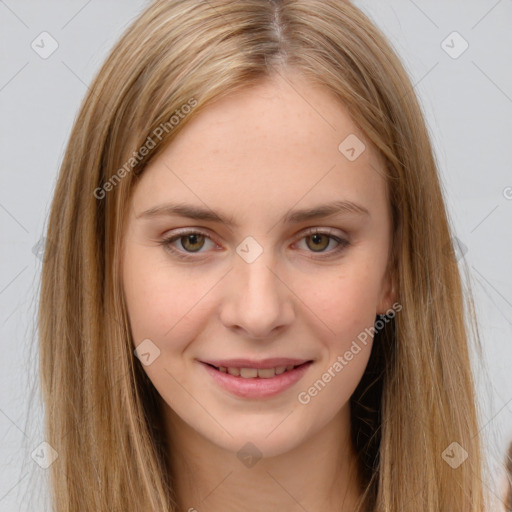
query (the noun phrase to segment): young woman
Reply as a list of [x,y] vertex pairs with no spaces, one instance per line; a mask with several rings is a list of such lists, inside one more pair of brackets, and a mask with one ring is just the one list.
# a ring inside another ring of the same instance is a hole
[[41,372],[48,444],[59,454],[49,469],[56,511],[292,511],[481,512],[485,508],[484,469],[469,351],[471,329],[465,318],[465,301],[431,143],[411,82],[385,37],[357,7],[341,0],[227,1],[165,0],[152,3],[122,36],[91,86],[72,131],[53,200],[47,235],[56,252],[44,262],[40,308]]

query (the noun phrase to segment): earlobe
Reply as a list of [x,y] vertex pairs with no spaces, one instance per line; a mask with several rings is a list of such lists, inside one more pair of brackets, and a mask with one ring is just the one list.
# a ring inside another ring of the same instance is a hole
[[386,277],[385,283],[382,289],[381,299],[378,305],[377,314],[385,315],[387,311],[391,309],[396,300],[397,295],[395,281],[393,276],[390,272]]

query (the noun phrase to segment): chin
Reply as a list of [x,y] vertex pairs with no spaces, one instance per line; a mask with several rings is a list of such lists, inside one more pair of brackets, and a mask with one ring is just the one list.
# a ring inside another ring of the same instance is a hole
[[245,457],[252,457],[255,459],[276,457],[291,451],[303,442],[304,438],[304,430],[298,427],[291,429],[279,424],[284,418],[280,418],[271,429],[267,424],[254,425],[250,428],[243,427],[237,428],[231,423],[229,431],[232,436],[231,438],[227,433],[219,438],[216,437],[210,438],[210,442],[225,450],[232,452],[244,463]]

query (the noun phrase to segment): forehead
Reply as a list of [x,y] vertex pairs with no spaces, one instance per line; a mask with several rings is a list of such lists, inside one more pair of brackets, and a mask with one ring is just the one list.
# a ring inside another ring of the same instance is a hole
[[263,209],[281,205],[290,207],[299,202],[301,207],[316,204],[321,200],[343,199],[366,203],[374,208],[385,207],[385,184],[382,174],[382,164],[377,152],[351,118],[346,107],[327,90],[311,84],[298,75],[279,76],[234,92],[206,106],[194,119],[187,123],[170,144],[145,170],[134,197],[138,209],[153,206],[155,202],[173,199],[216,206],[223,210],[229,205],[241,213],[244,208]]

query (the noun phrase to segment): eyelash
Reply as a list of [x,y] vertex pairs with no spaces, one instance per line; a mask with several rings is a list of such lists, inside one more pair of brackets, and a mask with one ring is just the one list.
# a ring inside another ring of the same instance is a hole
[[[167,250],[175,255],[179,258],[185,260],[195,260],[199,257],[192,255],[201,253],[187,253],[175,248],[171,244],[175,241],[188,235],[197,234],[204,236],[210,240],[215,241],[206,233],[200,230],[186,230],[157,242]],[[346,249],[351,244],[347,240],[331,235],[332,231],[328,229],[324,230],[321,230],[317,228],[309,228],[298,241],[316,234],[328,236],[331,240],[337,241],[338,245],[334,250],[327,252],[327,256],[315,256],[309,258],[313,259],[325,259],[337,255]],[[316,253],[320,255],[325,253]]]

